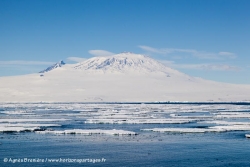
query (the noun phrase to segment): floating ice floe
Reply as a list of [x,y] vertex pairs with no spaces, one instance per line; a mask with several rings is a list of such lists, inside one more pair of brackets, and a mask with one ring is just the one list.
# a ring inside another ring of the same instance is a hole
[[226,125],[250,125],[250,122],[235,122],[221,121],[205,121],[201,122],[198,123],[207,123],[211,124]]
[[1,111],[0,113],[10,115],[33,115],[36,114],[29,111],[23,110],[19,110],[21,111]]
[[18,132],[31,131],[40,130],[40,127],[0,127],[0,132]]
[[199,120],[191,119],[89,119],[85,121],[85,123],[98,124],[180,124],[194,122],[198,121]]
[[45,134],[47,133],[52,134],[82,134],[86,135],[97,134],[102,134],[119,135],[136,135],[137,133],[130,131],[120,130],[112,129],[114,130],[109,130],[93,129],[73,129],[71,130],[55,131],[50,131],[46,130],[44,131],[36,131],[36,133]]
[[12,124],[2,123],[4,124],[0,124],[0,132],[20,132],[29,131],[42,130],[41,127],[57,127],[62,125],[54,124],[29,124],[23,123],[25,124],[20,123],[16,124]]
[[214,117],[216,118],[250,118],[250,113],[238,112],[223,112],[219,113],[219,114]]
[[7,123],[0,123],[0,128],[3,127],[58,127],[62,125],[56,124],[35,124],[23,123],[25,124],[19,123],[16,124],[12,123],[13,124]]
[[250,126],[248,125],[231,125],[227,126],[215,126],[207,128],[162,128],[144,129],[140,129],[143,131],[164,132],[169,132],[186,133],[197,133],[214,132],[218,132],[235,131],[246,131],[250,130]]
[[212,129],[221,129],[227,131],[246,131],[250,130],[250,125],[227,125],[229,126],[226,125],[224,126],[214,126],[209,128]]
[[250,134],[245,134],[245,137],[250,138]]
[[62,121],[66,121],[70,119],[0,119],[0,123],[9,123],[7,122],[11,123],[10,122],[12,123],[17,122],[15,123],[20,122],[51,122]]

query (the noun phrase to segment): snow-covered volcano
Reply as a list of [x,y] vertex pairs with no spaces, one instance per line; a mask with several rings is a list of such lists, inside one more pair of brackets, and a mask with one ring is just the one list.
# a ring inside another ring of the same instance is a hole
[[144,73],[150,73],[154,72],[158,73],[161,72],[167,74],[174,73],[178,73],[178,71],[172,69],[167,67],[160,63],[146,56],[138,54],[134,54],[129,52],[125,52],[113,56],[105,57],[94,57],[87,60],[81,63],[80,63],[74,67],[76,69],[85,71],[89,72],[93,72],[114,73]]
[[99,101],[110,102],[122,102],[145,101],[250,101],[250,85],[239,85],[220,83],[206,80],[189,76],[178,71],[165,66],[157,61],[146,56],[132,53],[123,53],[107,57],[94,57],[80,63],[74,64],[70,64],[58,63],[51,67],[43,71],[43,75],[37,74],[23,75],[25,76],[4,77],[0,78],[0,102],[38,102],[42,101],[49,102],[95,102]]

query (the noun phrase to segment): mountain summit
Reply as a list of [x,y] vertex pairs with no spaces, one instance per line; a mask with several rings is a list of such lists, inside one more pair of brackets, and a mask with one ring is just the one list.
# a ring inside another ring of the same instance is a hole
[[65,62],[62,60],[57,63],[49,67],[44,70],[39,72],[39,73],[43,73],[51,71],[54,69],[61,67],[67,63],[63,63]]
[[119,54],[111,56],[105,57],[94,57],[89,59],[74,66],[74,69],[90,72],[94,72],[115,73],[158,73],[160,72],[169,75],[174,73],[175,74],[179,73],[179,72],[170,68],[165,66],[157,61],[149,57],[140,54],[136,54],[129,52],[124,52]]

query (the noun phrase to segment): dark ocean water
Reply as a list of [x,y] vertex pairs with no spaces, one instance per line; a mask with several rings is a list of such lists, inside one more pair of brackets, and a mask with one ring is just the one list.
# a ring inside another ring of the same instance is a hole
[[[245,132],[228,132],[224,133],[185,134],[161,133],[146,133],[135,136],[121,136],[99,135],[83,136],[85,135],[64,135],[44,134],[24,133],[2,134],[0,136],[1,141],[0,150],[0,166],[73,166],[167,166],[216,166],[250,166],[250,140],[244,137]],[[69,162],[48,162],[48,159],[105,159],[105,162],[92,163],[88,162],[82,163],[77,162],[73,163]],[[19,162],[13,163],[14,159],[20,159],[47,159],[47,162]],[[3,161],[7,158],[8,162]]]
[[[229,112],[235,114],[248,114],[250,111],[250,106],[246,106],[242,107],[238,106],[201,106],[197,105],[193,106],[178,105],[166,106],[143,106],[129,105],[122,106],[118,105],[114,106],[79,106],[77,103],[71,106],[55,105],[50,104],[46,106],[31,105],[27,106],[7,105],[0,106],[0,115],[1,119],[32,119],[65,118],[70,120],[55,122],[46,122],[60,124],[60,127],[52,127],[56,130],[75,129],[119,129],[132,131],[138,133],[138,135],[126,135],[122,136],[99,134],[87,135],[77,134],[40,134],[33,132],[24,132],[0,133],[0,167],[11,166],[11,167],[56,166],[100,166],[115,167],[119,166],[130,167],[135,167],[139,166],[148,167],[190,167],[207,167],[226,166],[239,167],[250,166],[250,140],[244,136],[250,131],[231,131],[219,133],[162,133],[145,131],[141,131],[141,129],[176,127],[187,128],[204,128],[214,125],[201,122],[194,122],[182,124],[92,124],[84,123],[84,121],[92,117],[102,116],[111,111],[119,116],[128,113],[128,117],[136,111],[146,111],[146,113],[140,113],[131,116],[135,118],[144,116],[149,119],[153,116],[157,118],[165,117],[170,118],[171,113],[177,114],[187,119],[198,116],[203,116],[206,120],[217,119],[216,115],[226,114]],[[249,122],[248,116],[241,118],[227,118],[222,120],[233,121]],[[204,117],[211,116],[212,118]],[[96,160],[98,162],[92,163]]]

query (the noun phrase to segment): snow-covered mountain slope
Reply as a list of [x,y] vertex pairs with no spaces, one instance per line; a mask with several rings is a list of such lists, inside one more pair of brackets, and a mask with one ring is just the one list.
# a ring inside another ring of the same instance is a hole
[[61,60],[62,61],[60,61],[57,63],[49,67],[44,70],[39,72],[39,73],[43,73],[48,72],[52,70],[63,66],[64,65],[66,64]]
[[177,71],[167,67],[160,63],[146,56],[138,54],[134,54],[129,52],[125,52],[113,56],[105,57],[94,57],[87,60],[81,63],[80,63],[74,67],[76,69],[85,71],[89,72],[93,72],[114,73],[141,73],[139,74],[146,73],[159,73],[159,72],[167,74],[175,74],[180,73]]
[[0,102],[38,102],[42,101],[47,102],[98,102],[102,101],[107,102],[122,102],[145,101],[250,101],[250,85],[240,85],[221,83],[206,80],[189,76],[178,71],[165,66],[158,62],[148,57],[131,53],[122,53],[117,55],[106,57],[94,57],[77,64],[67,64],[49,71],[40,76],[40,74],[32,74],[23,76],[5,77],[0,77]]

